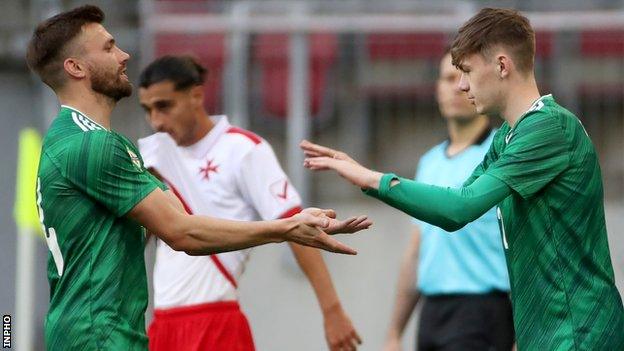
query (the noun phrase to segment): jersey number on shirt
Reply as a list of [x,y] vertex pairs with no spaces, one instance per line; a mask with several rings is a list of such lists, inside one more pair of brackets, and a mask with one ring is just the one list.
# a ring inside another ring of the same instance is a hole
[[62,277],[64,265],[64,261],[59,247],[55,229],[51,227],[46,229],[44,222],[44,215],[43,210],[41,205],[42,201],[40,181],[40,178],[37,178],[37,199],[38,213],[42,228],[46,237],[46,241],[51,252],[57,269],[58,275]]
[[500,229],[502,234],[504,250],[509,248],[507,240],[506,235],[502,213],[499,206],[498,208],[497,206],[497,216],[499,221]]

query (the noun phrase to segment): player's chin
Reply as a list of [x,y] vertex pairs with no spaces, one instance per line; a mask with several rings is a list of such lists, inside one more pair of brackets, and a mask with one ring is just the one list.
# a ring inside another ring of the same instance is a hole
[[472,101],[472,103],[475,107],[476,112],[479,114],[485,114],[483,113],[487,110],[486,109],[483,105],[478,104],[476,101]]

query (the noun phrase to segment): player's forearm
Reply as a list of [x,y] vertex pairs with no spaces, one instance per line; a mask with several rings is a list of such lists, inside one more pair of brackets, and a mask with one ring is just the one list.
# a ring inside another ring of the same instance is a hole
[[429,185],[398,177],[393,174],[387,174],[382,177],[378,190],[370,189],[364,191],[369,195],[375,197],[415,218],[440,227],[448,231],[456,231],[482,215],[505,198],[511,194],[511,189],[503,182],[489,175],[484,175],[476,179],[470,186],[454,189]]
[[243,249],[264,244],[281,242],[285,240],[285,235],[295,224],[291,223],[288,219],[269,221],[250,222],[225,220],[200,216],[191,216],[185,215],[182,226],[176,230],[179,234],[170,246],[176,250],[183,251],[190,255],[203,255]]
[[290,243],[291,248],[296,259],[300,267],[308,279],[315,293],[323,314],[327,313],[336,308],[341,308],[340,300],[336,292],[329,272],[322,256],[321,252],[317,249],[302,246],[294,243]]
[[413,311],[421,295],[412,287],[408,290],[403,287],[399,287],[400,291],[397,291],[395,304],[388,331],[388,338],[401,338]]
[[477,183],[468,187],[455,189],[451,188],[428,185],[405,179],[389,176],[385,176],[381,182],[378,192],[379,198],[391,205],[407,213],[416,218],[440,227],[448,231],[455,231],[478,218],[505,198],[508,194],[508,187],[503,183],[493,178],[493,184],[486,185]]

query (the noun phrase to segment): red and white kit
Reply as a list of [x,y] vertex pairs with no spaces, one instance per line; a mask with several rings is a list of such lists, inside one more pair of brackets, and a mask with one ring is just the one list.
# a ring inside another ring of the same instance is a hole
[[[282,169],[271,147],[265,140],[250,132],[230,125],[226,116],[214,116],[215,125],[207,135],[195,144],[188,147],[179,147],[167,133],[157,133],[139,140],[138,144],[146,167],[155,169],[174,193],[178,196],[189,213],[234,220],[269,220],[291,216],[301,210],[301,200]],[[157,240],[156,261],[154,271],[154,291],[155,313],[154,320],[148,331],[150,350],[155,351],[176,349],[181,350],[254,350],[253,341],[247,320],[238,307],[237,282],[244,270],[250,249],[207,256],[192,256],[173,250],[161,240]]]

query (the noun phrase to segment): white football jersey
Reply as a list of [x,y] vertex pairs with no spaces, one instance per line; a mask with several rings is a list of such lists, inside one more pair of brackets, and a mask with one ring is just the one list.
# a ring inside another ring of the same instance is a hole
[[[271,147],[265,140],[250,132],[230,125],[226,116],[214,116],[215,126],[203,139],[188,147],[179,147],[167,133],[157,133],[137,141],[146,167],[156,170],[174,193],[180,198],[189,213],[233,220],[270,220],[293,215],[300,210],[301,202],[300,197],[283,171]],[[250,249],[209,256],[190,256],[183,252],[175,251],[162,241],[157,239],[156,263],[154,269],[154,299],[156,308],[167,308],[227,300],[237,299],[236,283],[243,272]]]

